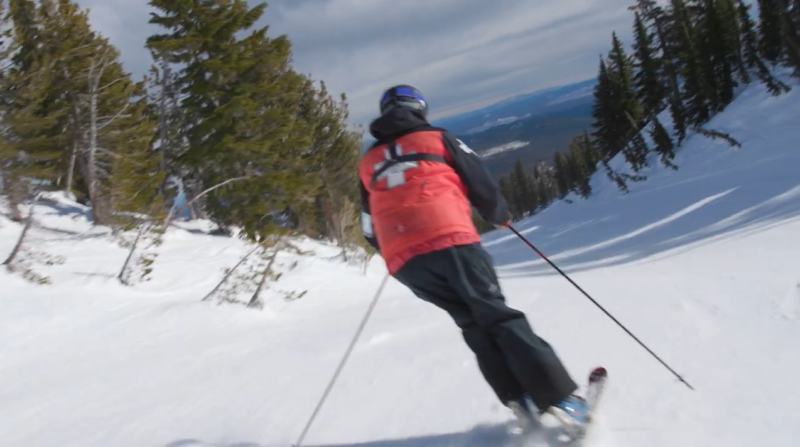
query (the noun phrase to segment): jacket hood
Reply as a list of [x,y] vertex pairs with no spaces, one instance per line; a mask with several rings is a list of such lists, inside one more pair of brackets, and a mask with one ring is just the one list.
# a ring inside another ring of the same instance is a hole
[[395,108],[372,122],[370,126],[370,132],[372,136],[380,142],[395,139],[418,128],[431,126],[426,119],[418,113],[409,109],[403,108]]

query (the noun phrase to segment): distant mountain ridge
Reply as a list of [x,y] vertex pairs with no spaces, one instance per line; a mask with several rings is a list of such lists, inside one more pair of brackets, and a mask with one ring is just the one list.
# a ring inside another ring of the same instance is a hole
[[[557,150],[566,151],[571,138],[591,126],[591,109],[594,102],[593,92],[597,79],[592,79],[572,84],[550,88],[510,98],[480,109],[441,119],[432,120],[432,124],[447,129],[479,153],[486,154],[485,164],[495,178],[511,170],[517,158],[521,158],[526,166],[532,166],[540,160],[551,160]],[[369,136],[365,144],[365,149],[375,141]]]
[[[584,101],[592,94],[594,85],[598,82],[596,78],[572,84],[540,90],[535,92],[521,95],[506,99],[492,105],[477,110],[431,121],[435,125],[447,128],[454,134],[465,134],[490,122],[512,117],[519,117],[534,118],[539,115],[567,110]],[[588,88],[589,96],[585,95]]]

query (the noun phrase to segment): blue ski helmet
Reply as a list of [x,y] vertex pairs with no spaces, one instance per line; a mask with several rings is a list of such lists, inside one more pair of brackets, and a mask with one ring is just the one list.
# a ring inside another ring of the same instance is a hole
[[419,90],[411,86],[405,85],[397,85],[385,91],[380,101],[380,110],[381,116],[396,107],[405,107],[419,112],[423,117],[427,117],[428,108],[427,103]]

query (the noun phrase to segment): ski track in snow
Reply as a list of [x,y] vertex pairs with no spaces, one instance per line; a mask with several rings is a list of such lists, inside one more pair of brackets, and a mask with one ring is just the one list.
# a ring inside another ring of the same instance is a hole
[[[744,145],[740,150],[700,137],[691,137],[676,158],[679,171],[646,168],[647,182],[632,185],[630,194],[622,196],[601,172],[592,179],[593,197],[556,204],[515,226],[697,389],[690,391],[506,229],[484,235],[484,242],[498,268],[509,303],[526,312],[535,330],[553,345],[579,383],[593,366],[606,366],[611,374],[591,447],[793,446],[800,437],[800,392],[794,384],[800,367],[800,201],[799,150],[800,85],[791,93],[774,99],[759,86],[750,87],[707,127],[730,133]],[[237,239],[208,236],[206,222],[183,223],[167,233],[151,282],[126,289],[114,279],[127,253],[110,240],[108,230],[87,225],[87,209],[62,198],[36,207],[40,225],[32,230],[32,246],[66,258],[66,264],[34,267],[54,280],[51,286],[32,286],[16,275],[0,271],[0,445],[12,447],[277,447],[292,445],[311,415],[385,273],[380,259],[373,259],[366,274],[335,259],[338,248],[306,239],[297,242],[309,255],[282,254],[277,260],[283,277],[266,292],[263,311],[199,301],[250,247]],[[482,381],[475,360],[447,315],[414,297],[393,279],[388,285],[348,363],[304,443],[308,447],[565,446],[554,427],[544,424],[530,439],[510,435],[511,416]],[[20,230],[0,205],[0,255],[10,251]],[[286,302],[278,291],[308,291],[298,301]]]

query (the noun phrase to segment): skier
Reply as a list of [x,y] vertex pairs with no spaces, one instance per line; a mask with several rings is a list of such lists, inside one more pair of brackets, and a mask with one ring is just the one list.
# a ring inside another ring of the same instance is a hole
[[370,124],[370,132],[378,141],[362,155],[358,170],[362,203],[362,230],[366,239],[383,257],[390,274],[411,290],[416,296],[448,312],[462,332],[464,340],[476,356],[480,371],[501,402],[521,418],[535,418],[535,410],[560,412],[560,418],[579,425],[584,422],[587,410],[585,400],[572,393],[578,388],[550,345],[534,333],[524,314],[506,304],[489,254],[482,249],[480,237],[471,219],[472,204],[487,222],[501,228],[509,223],[507,205],[476,153],[444,129],[433,127],[427,120],[428,106],[422,94],[412,86],[400,85],[387,89],[380,101],[380,116]]

